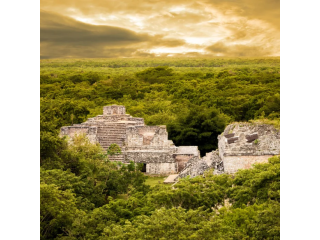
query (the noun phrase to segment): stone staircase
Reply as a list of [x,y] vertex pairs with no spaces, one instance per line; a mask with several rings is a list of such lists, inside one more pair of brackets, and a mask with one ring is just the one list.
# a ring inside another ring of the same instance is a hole
[[163,183],[167,184],[171,184],[176,182],[176,180],[175,180],[178,176],[178,174],[172,174],[174,175],[169,175],[164,181]]
[[[112,144],[116,144],[121,148],[123,153],[124,148],[124,144],[126,136],[126,124],[124,123],[109,123],[107,124],[98,126],[97,133],[97,140],[103,148],[103,149],[107,150],[110,145]],[[120,155],[109,156],[110,161],[123,161],[124,159],[124,155],[122,154]]]

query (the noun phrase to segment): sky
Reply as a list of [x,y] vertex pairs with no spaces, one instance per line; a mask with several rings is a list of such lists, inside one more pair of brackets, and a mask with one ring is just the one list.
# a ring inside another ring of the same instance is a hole
[[172,0],[168,1],[152,0],[40,0],[40,59],[57,58],[121,58],[154,57],[198,57],[202,56],[215,57],[257,57],[280,56],[280,0]]

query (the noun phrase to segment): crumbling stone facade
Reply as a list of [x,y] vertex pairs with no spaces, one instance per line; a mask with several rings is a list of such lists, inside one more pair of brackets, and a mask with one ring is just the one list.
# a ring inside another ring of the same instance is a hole
[[176,180],[187,176],[194,177],[202,174],[207,170],[214,168],[214,174],[218,174],[225,173],[232,174],[241,169],[250,169],[254,163],[266,163],[270,157],[280,154],[280,132],[271,125],[264,124],[244,123],[235,123],[227,126],[222,134],[218,136],[218,149],[207,154],[201,159],[191,158],[185,167],[176,178]]
[[205,171],[210,169],[214,169],[214,174],[219,174],[224,173],[223,163],[221,159],[217,150],[205,154],[207,155],[202,158],[191,158],[187,163],[185,167],[179,174],[176,178],[177,181],[178,179],[179,178],[183,178],[187,176],[190,176],[191,178],[204,174]]
[[270,157],[280,154],[280,132],[271,125],[250,123],[235,123],[227,126],[222,134],[218,136],[218,148],[219,154],[224,166],[224,172],[229,173],[235,173],[239,169],[248,169],[255,163],[266,163]]
[[61,136],[68,136],[72,139],[74,135],[82,133],[86,134],[91,142],[98,142],[106,151],[112,143],[119,145],[122,151],[122,155],[111,156],[109,160],[116,161],[120,161],[127,163],[132,160],[137,163],[141,163],[145,164],[145,169],[146,173],[155,174],[167,174],[176,173],[183,169],[190,158],[196,157],[200,157],[197,146],[186,146],[176,147],[172,141],[168,139],[168,134],[166,130],[166,126],[145,126],[143,118],[139,118],[133,117],[127,114],[124,106],[113,105],[103,107],[103,115],[99,115],[93,118],[89,118],[86,122],[65,127],[62,127],[60,132]]
[[191,158],[187,163],[186,167],[183,169],[182,170],[176,178],[175,180],[177,180],[179,178],[183,178],[189,176],[192,178],[202,174],[207,170],[210,168],[205,160],[197,158]]

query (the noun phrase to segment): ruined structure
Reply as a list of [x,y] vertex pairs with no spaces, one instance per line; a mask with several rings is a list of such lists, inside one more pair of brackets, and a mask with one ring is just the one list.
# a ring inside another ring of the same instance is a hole
[[193,177],[203,174],[208,169],[214,169],[214,174],[228,173],[232,174],[241,169],[250,169],[254,163],[267,163],[269,158],[275,155],[280,155],[280,132],[271,125],[264,124],[244,123],[235,123],[227,126],[222,134],[218,136],[218,150],[216,150],[206,154],[203,158],[192,158],[187,162],[186,166],[174,180],[188,176]]
[[200,156],[197,146],[186,146],[176,147],[172,141],[168,139],[168,134],[166,130],[166,126],[145,126],[143,118],[139,118],[133,117],[127,114],[124,106],[113,105],[103,107],[103,115],[99,115],[93,118],[89,118],[86,122],[61,128],[60,136],[69,136],[71,140],[77,134],[83,133],[87,135],[88,139],[92,142],[98,142],[106,151],[112,143],[119,145],[122,151],[122,155],[111,156],[110,160],[127,163],[132,160],[137,163],[143,163],[144,167],[143,171],[150,174],[168,174],[180,172],[183,169],[190,158],[199,158]]
[[103,115],[99,115],[93,118],[89,118],[86,122],[61,128],[60,136],[69,136],[71,140],[75,134],[85,133],[91,142],[98,142],[106,150],[113,143],[119,145],[122,151],[121,155],[110,156],[110,160],[128,163],[132,160],[137,163],[143,163],[144,167],[143,171],[150,174],[169,174],[180,173],[175,179],[182,178],[188,176],[194,177],[202,174],[209,169],[214,169],[214,174],[227,173],[234,173],[239,169],[248,169],[255,163],[262,163],[267,162],[270,157],[280,154],[280,132],[270,125],[263,124],[243,123],[236,123],[228,125],[222,134],[218,136],[218,149],[207,154],[201,159],[197,146],[183,146],[177,147],[168,137],[166,126],[148,126],[144,124],[144,119],[133,117],[127,114],[124,106],[112,105],[103,107]]
[[276,130],[273,125],[246,123],[234,123],[226,127],[224,132],[218,136],[218,147],[219,155],[223,163],[225,173],[235,173],[239,169],[248,169],[255,163],[266,163],[270,157],[280,154],[280,131]]

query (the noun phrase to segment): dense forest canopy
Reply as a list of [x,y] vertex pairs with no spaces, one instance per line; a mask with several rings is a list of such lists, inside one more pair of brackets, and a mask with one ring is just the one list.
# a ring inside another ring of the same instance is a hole
[[165,59],[120,59],[64,60],[42,60],[40,77],[41,85],[41,114],[43,118],[48,117],[56,129],[62,126],[85,121],[87,117],[92,117],[102,113],[102,107],[109,104],[120,104],[125,106],[128,113],[136,117],[144,117],[147,125],[167,125],[169,137],[177,145],[198,145],[202,155],[217,147],[217,135],[221,133],[227,123],[234,121],[246,121],[259,118],[280,119],[280,58],[250,59],[235,58],[227,59]]
[[41,202],[40,223],[41,239],[190,239],[280,239],[280,157],[269,158],[269,163],[256,165],[253,169],[239,171],[233,176],[225,174],[215,176],[209,171],[203,176],[183,179],[173,187],[161,184],[151,187],[146,182],[147,177],[140,172],[141,166],[133,163],[126,165],[109,161],[107,157],[121,151],[116,145],[112,145],[106,153],[98,144],[92,144],[82,135],[77,136],[72,146],[58,136],[60,127],[83,122],[88,118],[102,113],[102,107],[111,104],[120,104],[125,106],[128,113],[136,117],[143,117],[148,125],[167,125],[169,137],[177,145],[198,145],[202,155],[217,147],[217,137],[224,129],[227,124],[234,121],[268,121],[278,125],[280,117],[280,58],[253,59],[249,58],[181,59],[160,58],[158,59],[71,59],[41,60],[40,84],[41,104],[40,126]]

